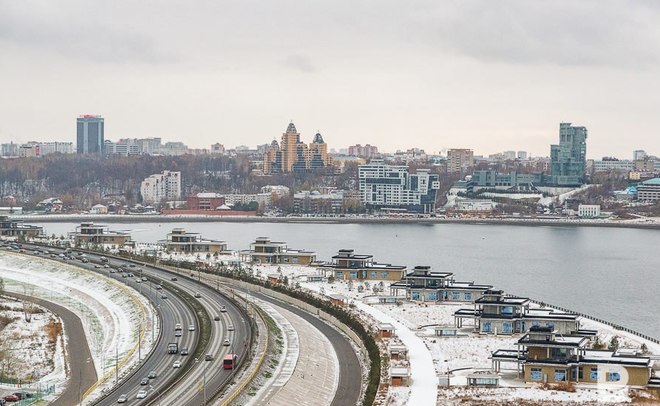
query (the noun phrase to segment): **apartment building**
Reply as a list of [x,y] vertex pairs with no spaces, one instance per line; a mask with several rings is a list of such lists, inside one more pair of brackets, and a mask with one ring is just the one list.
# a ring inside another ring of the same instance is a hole
[[407,165],[387,165],[380,159],[374,159],[368,164],[359,166],[359,189],[361,202],[371,208],[388,209],[401,209],[413,212],[429,213],[434,211],[437,192],[439,188],[439,177],[426,169],[419,169],[414,173],[409,173]]
[[473,167],[474,163],[474,153],[472,149],[449,149],[447,152],[447,173],[464,173]]
[[152,204],[159,203],[163,200],[177,200],[181,198],[181,172],[164,170],[162,173],[152,175],[142,181],[140,191],[144,203]]
[[328,153],[327,146],[321,134],[317,132],[314,137],[313,142],[309,144],[302,143],[300,139],[300,133],[297,132],[295,125],[291,122],[283,134],[279,145],[275,139],[264,155],[263,160],[263,173],[268,174],[302,172],[318,170],[331,166],[332,160]]

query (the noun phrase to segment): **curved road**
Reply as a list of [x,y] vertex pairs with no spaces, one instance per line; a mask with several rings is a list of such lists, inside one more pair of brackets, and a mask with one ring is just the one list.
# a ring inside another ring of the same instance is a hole
[[[77,315],[66,308],[57,304],[38,298],[15,293],[6,292],[6,296],[11,296],[21,300],[34,303],[47,309],[59,316],[63,324],[64,332],[67,336],[66,345],[66,352],[69,362],[68,369],[69,381],[63,393],[54,401],[49,404],[55,406],[67,406],[78,404],[82,395],[90,387],[97,381],[97,374],[87,341],[82,323]],[[71,349],[73,343],[75,347],[75,352]]]

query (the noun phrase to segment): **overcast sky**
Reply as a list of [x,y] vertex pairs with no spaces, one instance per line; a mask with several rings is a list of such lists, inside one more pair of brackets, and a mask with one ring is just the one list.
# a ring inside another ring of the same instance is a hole
[[660,1],[465,1],[385,1],[264,1],[236,0],[180,1],[0,0],[0,141],[58,140],[75,142],[75,117],[83,113],[102,114],[106,121],[106,139],[160,137],[165,141],[181,140],[192,147],[206,147],[218,141],[228,147],[268,143],[279,138],[291,119],[307,143],[319,129],[331,148],[340,149],[356,143],[377,145],[383,152],[416,147],[435,153],[454,147],[473,148],[478,155],[510,150],[526,150],[535,155],[549,155],[549,144],[557,142],[559,122],[566,121],[589,128],[588,156],[596,159],[608,154],[628,159],[637,148],[660,156]]

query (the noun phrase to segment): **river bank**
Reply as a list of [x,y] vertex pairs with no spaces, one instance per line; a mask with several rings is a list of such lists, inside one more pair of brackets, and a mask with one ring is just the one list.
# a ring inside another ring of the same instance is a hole
[[81,222],[85,221],[111,223],[131,223],[142,222],[146,223],[197,222],[205,223],[214,222],[241,223],[287,223],[310,224],[467,224],[490,225],[586,227],[626,228],[649,229],[660,229],[660,219],[634,220],[564,219],[530,218],[477,218],[401,217],[277,217],[255,216],[215,216],[193,215],[114,215],[56,214],[54,215],[24,215],[10,216],[15,219],[45,223],[70,222]]

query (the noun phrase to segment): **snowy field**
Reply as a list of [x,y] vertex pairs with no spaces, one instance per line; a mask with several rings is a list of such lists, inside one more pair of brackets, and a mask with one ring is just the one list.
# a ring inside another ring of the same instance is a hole
[[[142,324],[142,353],[146,354],[152,346],[151,337],[152,318],[154,311],[147,299],[141,296],[131,288],[117,281],[90,271],[64,263],[22,255],[0,253],[0,277],[4,278],[7,291],[36,296],[66,307],[75,313],[81,319],[100,382],[114,373],[116,351],[119,351],[120,374],[125,374],[137,361],[138,326]],[[40,380],[41,384],[55,384],[57,389],[63,389],[68,377],[63,369],[56,374],[51,374]],[[110,379],[104,384],[99,385],[96,394],[112,383]],[[93,399],[95,394],[85,400]]]
[[[61,332],[61,322],[59,318],[44,308],[30,304],[12,300],[7,298],[0,300],[0,360],[0,369],[2,370],[3,380],[9,378],[27,381],[49,380],[49,375],[58,375],[64,368],[62,354],[63,338]],[[29,313],[29,321],[26,320],[26,313]]]

